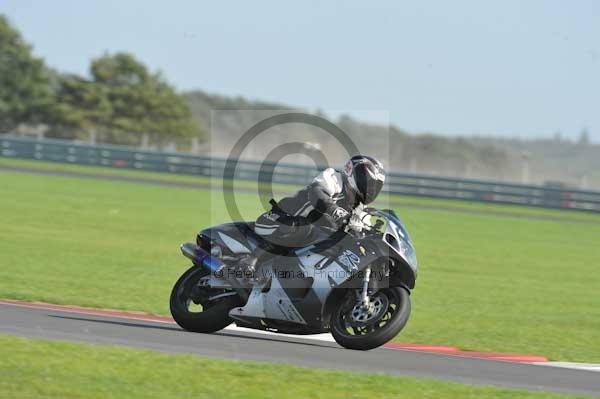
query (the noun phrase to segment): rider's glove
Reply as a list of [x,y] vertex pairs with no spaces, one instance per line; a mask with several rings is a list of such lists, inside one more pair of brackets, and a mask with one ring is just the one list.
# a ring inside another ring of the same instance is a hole
[[349,220],[347,225],[349,229],[359,232],[361,232],[363,228],[363,224],[360,218],[360,215],[356,214],[353,214]]
[[356,232],[361,232],[365,229],[370,230],[371,226],[371,218],[370,214],[366,212],[360,207],[354,209],[352,215],[349,219],[347,223],[347,228]]

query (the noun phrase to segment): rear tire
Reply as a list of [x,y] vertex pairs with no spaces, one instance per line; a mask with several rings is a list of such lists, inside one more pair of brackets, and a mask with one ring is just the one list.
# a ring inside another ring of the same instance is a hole
[[348,349],[361,350],[369,350],[380,346],[391,340],[403,329],[407,322],[411,311],[410,294],[406,289],[399,287],[390,287],[376,292],[372,296],[386,295],[379,298],[386,304],[380,315],[364,322],[353,320],[352,315],[356,302],[354,291],[350,291],[346,297],[336,308],[333,312],[331,322],[331,333],[338,344]]
[[[188,331],[203,333],[212,333],[221,330],[233,322],[229,315],[229,311],[240,304],[238,295],[224,297],[211,301],[203,300],[201,312],[192,312],[189,308],[192,303],[192,297],[196,297],[200,296],[204,298],[224,292],[223,290],[218,290],[207,287],[193,288],[197,286],[199,280],[209,274],[207,270],[194,265],[184,273],[177,281],[172,290],[170,298],[170,308],[173,318],[179,326]],[[198,291],[193,292],[194,289]]]

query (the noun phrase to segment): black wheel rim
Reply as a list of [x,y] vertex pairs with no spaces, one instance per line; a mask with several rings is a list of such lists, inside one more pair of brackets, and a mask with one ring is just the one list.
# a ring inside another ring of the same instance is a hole
[[361,305],[352,291],[346,299],[346,303],[337,312],[335,321],[340,332],[348,336],[367,336],[376,332],[384,328],[400,310],[401,306],[401,297],[394,289],[384,289],[372,294],[369,298],[372,305],[371,309],[364,309],[360,311]]
[[199,285],[201,279],[209,275],[208,271],[201,269],[189,274],[179,285],[176,297],[178,307],[184,312],[192,314],[198,314],[203,312],[215,305],[220,300],[227,297],[218,298],[213,301],[208,298],[225,292],[225,290],[219,289],[215,289],[208,287]]

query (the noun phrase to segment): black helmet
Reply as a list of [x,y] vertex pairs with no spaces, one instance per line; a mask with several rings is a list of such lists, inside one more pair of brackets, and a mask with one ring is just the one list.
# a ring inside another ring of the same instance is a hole
[[356,194],[360,202],[364,204],[368,204],[375,200],[381,190],[385,180],[385,171],[381,162],[369,156],[361,155],[354,155],[344,166],[343,172],[350,187]]

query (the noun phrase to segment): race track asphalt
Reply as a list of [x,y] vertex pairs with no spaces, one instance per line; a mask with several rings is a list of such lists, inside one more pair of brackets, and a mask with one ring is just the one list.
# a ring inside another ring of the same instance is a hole
[[404,350],[378,349],[366,352],[346,350],[334,343],[258,333],[223,330],[214,334],[201,334],[185,332],[175,325],[163,323],[76,313],[66,311],[30,308],[13,304],[2,303],[0,307],[0,333],[36,338],[144,348],[171,353],[185,353],[218,358],[275,362],[314,368],[338,369],[359,372],[378,373],[449,380],[463,383],[492,385],[542,391],[583,394],[600,396],[600,374],[592,371],[566,369],[537,365],[470,358]]

